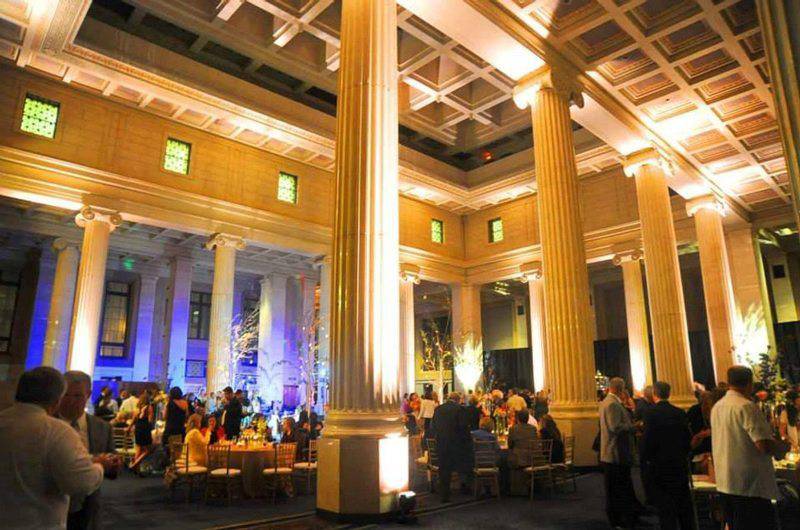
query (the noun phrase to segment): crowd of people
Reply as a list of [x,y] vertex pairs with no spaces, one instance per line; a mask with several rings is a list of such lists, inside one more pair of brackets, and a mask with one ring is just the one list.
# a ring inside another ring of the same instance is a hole
[[[789,418],[797,422],[795,394],[787,393],[787,413],[778,412],[779,424],[772,424],[754,395],[753,371],[746,366],[734,366],[727,371],[727,382],[720,382],[714,390],[696,392],[697,402],[686,412],[670,403],[671,387],[669,383],[660,381],[645,389],[640,397],[632,400],[621,378],[612,378],[600,406],[600,428],[596,446],[605,481],[607,517],[613,528],[635,528],[640,517],[648,511],[645,505],[654,507],[662,529],[695,530],[697,526],[690,488],[690,474],[707,475],[715,485],[728,530],[763,529],[777,528],[777,519],[773,504],[778,495],[773,459],[781,460],[793,444],[788,434]],[[638,499],[634,490],[631,473],[638,456],[645,496],[643,503]]]

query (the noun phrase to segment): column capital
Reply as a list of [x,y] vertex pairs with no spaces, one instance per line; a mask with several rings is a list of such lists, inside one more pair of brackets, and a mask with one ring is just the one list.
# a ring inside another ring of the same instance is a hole
[[243,250],[247,247],[245,242],[242,237],[219,233],[212,234],[204,245],[205,249],[212,250],[218,247],[230,247],[239,250]]
[[541,279],[543,275],[542,261],[535,261],[533,262],[524,263],[519,266],[520,272],[520,278],[522,281],[529,282]]
[[643,253],[641,249],[632,249],[630,250],[620,251],[615,254],[612,261],[613,261],[614,265],[620,266],[625,263],[638,261],[643,259]]
[[652,165],[660,167],[667,175],[671,175],[673,172],[672,164],[653,147],[647,147],[647,148],[631,153],[623,158],[623,169],[626,176],[631,177],[635,176],[638,169],[646,165]]
[[313,263],[314,267],[320,269],[324,266],[330,266],[332,263],[332,257],[330,254],[326,254],[317,258]]
[[706,195],[692,199],[686,202],[686,209],[687,213],[690,217],[695,215],[700,209],[707,209],[716,212],[722,216],[726,216],[726,205],[719,197],[713,194]]
[[89,221],[96,221],[103,222],[109,225],[111,231],[121,224],[122,218],[118,212],[103,210],[90,206],[84,206],[76,216],[75,220],[77,225],[81,228],[84,228]]
[[54,251],[59,252],[71,248],[77,250],[80,245],[79,242],[71,239],[62,237],[57,237],[59,238],[54,239],[51,245]]
[[400,280],[404,282],[415,284],[420,284],[420,267],[412,264],[406,263],[400,263]]
[[548,65],[521,78],[513,90],[513,99],[516,105],[521,109],[531,105],[538,90],[552,90],[578,107],[583,107],[583,87],[575,77],[558,69],[554,69]]

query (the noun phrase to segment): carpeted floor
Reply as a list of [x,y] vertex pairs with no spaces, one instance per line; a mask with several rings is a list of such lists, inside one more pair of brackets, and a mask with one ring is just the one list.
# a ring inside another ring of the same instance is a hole
[[[186,504],[182,490],[173,503],[161,478],[139,478],[126,474],[115,481],[106,481],[103,486],[103,527],[116,530],[139,529],[203,529],[219,527],[257,529],[318,529],[343,528],[328,523],[313,515],[314,497],[309,495],[302,495],[292,499],[281,499],[276,506],[262,499],[248,499],[236,501],[230,506],[223,504],[205,505],[197,494],[195,500]],[[441,506],[436,496],[421,494],[419,500],[419,527],[442,529],[515,529],[530,528],[553,529],[608,529],[604,514],[602,479],[599,474],[590,474],[578,478],[578,493],[559,493],[532,501],[525,498],[486,499],[477,501],[466,495],[454,495],[452,504]],[[388,528],[406,528],[402,525],[382,525]]]

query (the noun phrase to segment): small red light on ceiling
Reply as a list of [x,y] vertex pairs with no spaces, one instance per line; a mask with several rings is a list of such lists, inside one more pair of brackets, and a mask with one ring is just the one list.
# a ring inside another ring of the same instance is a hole
[[484,161],[486,162],[490,162],[493,158],[493,156],[491,152],[487,150],[487,151],[482,152],[481,156]]

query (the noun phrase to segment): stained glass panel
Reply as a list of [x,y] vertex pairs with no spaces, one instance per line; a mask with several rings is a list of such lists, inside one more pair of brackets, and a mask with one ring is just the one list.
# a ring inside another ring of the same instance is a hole
[[443,221],[435,219],[431,219],[431,241],[435,243],[443,243],[444,237],[444,225]]
[[504,236],[503,226],[501,218],[497,218],[489,221],[489,238],[490,242],[498,242],[503,240]]
[[27,94],[25,100],[24,104],[20,129],[25,132],[49,138],[54,138],[59,114],[59,103],[42,98],[31,94]]
[[167,141],[164,160],[164,169],[182,174],[187,175],[189,171],[189,167],[191,148],[191,144],[168,137]]
[[297,202],[297,177],[293,175],[281,172],[279,175],[278,192],[277,198],[281,201],[296,204]]

